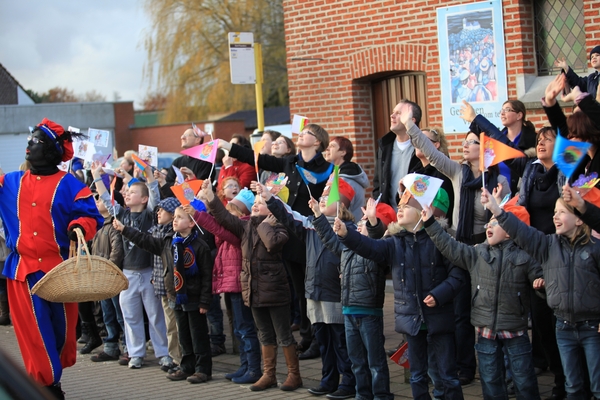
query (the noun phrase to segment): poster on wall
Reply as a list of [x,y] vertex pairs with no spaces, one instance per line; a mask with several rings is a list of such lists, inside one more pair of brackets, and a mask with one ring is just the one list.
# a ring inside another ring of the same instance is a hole
[[501,0],[490,1],[438,8],[437,12],[441,93],[443,120],[444,132],[468,132],[468,124],[460,118],[460,109],[463,100],[469,101],[478,114],[483,115],[497,126],[501,127],[500,112],[502,105],[507,99],[507,85],[502,8]]

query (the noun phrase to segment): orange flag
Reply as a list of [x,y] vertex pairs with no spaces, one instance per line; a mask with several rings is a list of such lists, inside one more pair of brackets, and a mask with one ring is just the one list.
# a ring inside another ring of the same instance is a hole
[[492,138],[488,137],[482,132],[480,136],[480,169],[482,172],[487,170],[488,167],[495,165],[506,160],[522,157],[526,157],[524,153],[499,141]]
[[264,147],[265,145],[265,141],[263,140],[261,140],[254,144],[255,162],[255,170],[257,174],[257,178],[258,176],[259,169],[258,164],[258,158],[260,153]]
[[409,368],[408,349],[408,342],[406,342],[389,358],[393,361],[399,365],[404,367],[405,368]]
[[184,182],[180,185],[175,185],[171,187],[172,192],[181,203],[183,205],[187,205],[191,202],[202,187],[203,180],[192,180]]

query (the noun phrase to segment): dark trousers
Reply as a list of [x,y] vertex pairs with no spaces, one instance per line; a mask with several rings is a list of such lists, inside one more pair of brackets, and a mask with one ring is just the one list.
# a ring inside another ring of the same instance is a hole
[[[322,363],[322,377],[320,386],[334,392],[338,388],[354,393],[356,384],[346,344],[345,329],[344,324],[337,324],[315,323],[313,326],[315,337],[319,341]],[[339,382],[340,375],[342,375],[342,380]]]
[[210,341],[212,345],[225,345],[226,337],[224,333],[223,316],[221,305],[221,299],[220,294],[213,294],[211,300],[210,307],[206,316],[208,320],[209,326],[209,332]]
[[177,324],[179,341],[182,353],[181,366],[182,370],[189,375],[198,372],[204,373],[208,376],[212,376],[212,362],[206,314],[202,314],[197,310],[187,311],[175,310],[175,315]]
[[311,322],[307,315],[307,304],[305,294],[305,270],[306,266],[302,263],[293,262],[289,260],[285,260],[285,263],[292,281],[293,287],[300,306],[300,327],[299,331],[303,345],[312,342],[312,333]]
[[464,270],[460,270],[461,277],[465,284],[459,293],[454,299],[455,323],[456,364],[458,368],[459,376],[474,379],[476,368],[475,348],[475,331],[470,322],[471,304],[471,279],[469,273]]
[[254,318],[255,325],[258,332],[258,338],[262,346],[279,345],[282,347],[286,347],[295,343],[292,333],[289,321],[289,304],[276,307],[251,307],[252,314]]

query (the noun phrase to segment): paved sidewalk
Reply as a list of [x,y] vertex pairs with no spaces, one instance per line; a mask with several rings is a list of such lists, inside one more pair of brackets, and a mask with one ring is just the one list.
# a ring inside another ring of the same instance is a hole
[[[247,388],[251,385],[237,385],[225,379],[224,374],[237,370],[239,363],[239,356],[231,354],[231,342],[228,336],[226,354],[213,358],[213,380],[207,383],[195,385],[184,382],[171,382],[165,378],[165,373],[159,369],[158,361],[150,351],[142,369],[132,370],[115,362],[94,363],[90,361],[90,355],[78,355],[77,363],[72,367],[64,370],[62,385],[68,399],[82,399],[86,400],[105,399],[166,399],[170,398],[185,399],[201,398],[214,399],[317,399],[305,390],[310,387],[317,386],[321,376],[321,359],[300,361],[300,370],[305,386],[293,392],[284,392],[277,389],[271,389],[261,392],[252,392]],[[397,399],[412,399],[410,386],[404,382],[404,369],[390,361],[391,388]],[[23,366],[12,326],[0,327],[0,348],[14,358],[19,365]],[[400,337],[393,329],[393,295],[387,292],[385,306],[385,331],[388,349],[398,343]],[[538,377],[542,398],[550,396],[553,379],[552,373],[546,372]],[[480,382],[476,379],[472,384],[463,387],[465,399],[482,399]],[[277,375],[280,383],[285,379],[286,368],[283,353],[279,351]],[[102,348],[98,348],[92,353],[98,353]]]

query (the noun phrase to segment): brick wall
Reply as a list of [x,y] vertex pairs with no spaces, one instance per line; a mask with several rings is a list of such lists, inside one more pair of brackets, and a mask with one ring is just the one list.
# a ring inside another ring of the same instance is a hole
[[[355,145],[355,161],[362,165],[372,179],[374,169],[375,143],[372,131],[370,77],[384,72],[410,70],[426,72],[428,106],[430,125],[442,126],[437,31],[436,8],[472,2],[432,0],[423,1],[367,0],[330,1],[324,0],[284,0],[284,18],[286,39],[290,105],[290,114],[300,114],[323,126],[331,135],[343,135],[349,137]],[[531,0],[503,0],[506,55],[509,98],[517,98],[517,75],[536,75],[534,49],[533,7]],[[584,0],[587,46],[588,52],[600,42],[600,26],[597,22],[600,15],[600,0]],[[460,159],[460,144],[464,134],[449,135],[452,158]],[[538,128],[547,123],[542,109],[531,109],[527,116]]]

